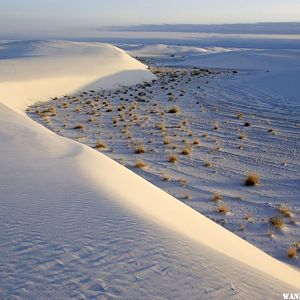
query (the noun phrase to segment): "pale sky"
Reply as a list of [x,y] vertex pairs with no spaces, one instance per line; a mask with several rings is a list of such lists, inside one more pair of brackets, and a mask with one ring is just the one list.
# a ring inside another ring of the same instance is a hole
[[204,24],[261,22],[266,21],[270,22],[295,21],[300,21],[300,0],[147,0],[36,0],[0,0],[0,33],[6,33],[7,35],[20,32],[54,32],[58,30],[65,31],[88,27],[107,25],[159,24],[163,23],[191,23]]

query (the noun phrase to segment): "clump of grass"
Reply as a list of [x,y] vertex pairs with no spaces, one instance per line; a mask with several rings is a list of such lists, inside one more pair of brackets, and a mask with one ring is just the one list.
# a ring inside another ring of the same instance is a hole
[[146,152],[146,151],[143,145],[138,145],[137,147],[136,145],[135,152],[137,154],[141,154]]
[[169,113],[175,114],[180,113],[180,108],[177,106],[175,106],[166,111]]
[[217,212],[225,214],[229,212],[230,211],[230,207],[226,204],[222,203],[223,204],[219,204],[217,207]]
[[140,160],[139,160],[135,163],[135,167],[140,169],[143,168],[144,168],[148,165],[146,163]]
[[91,123],[95,121],[95,119],[96,118],[93,117],[89,118],[88,122],[92,122]]
[[259,184],[260,182],[260,176],[256,173],[249,173],[246,177],[244,183],[247,186],[254,186]]
[[252,223],[253,221],[253,214],[251,213],[249,213],[245,215],[244,219],[247,221]]
[[125,122],[126,120],[126,114],[123,112],[122,111],[119,115],[122,122]]
[[163,144],[165,145],[169,145],[170,143],[170,139],[168,137],[164,137]]
[[243,223],[240,223],[239,226],[240,231],[245,231],[246,227],[247,226]]
[[241,133],[238,138],[238,139],[242,140],[246,138],[246,134],[245,133]]
[[187,184],[187,180],[185,179],[179,179],[178,181],[180,185],[180,186],[185,187]]
[[213,125],[214,129],[214,130],[218,130],[220,127],[220,123],[217,121],[215,121]]
[[82,129],[80,130],[84,129],[84,125],[82,124],[77,124],[72,128],[77,129]]
[[186,194],[183,195],[183,199],[186,200],[191,200],[192,199],[191,195],[186,193]]
[[284,220],[280,217],[276,216],[272,216],[274,217],[271,217],[269,221],[270,223],[270,224],[279,229],[282,229],[285,225]]
[[107,146],[104,142],[100,141],[97,141],[96,145],[94,146],[98,149],[102,148],[103,149],[107,148]]
[[174,154],[173,154],[169,156],[169,161],[170,163],[174,163],[178,162],[178,157]]
[[222,199],[222,195],[218,192],[215,192],[213,196],[213,200],[216,201],[220,201]]
[[57,115],[57,111],[55,107],[50,107],[48,108],[47,108],[40,113],[40,114],[44,115],[49,114],[49,116],[55,116]]
[[206,160],[204,163],[205,168],[206,167],[210,167],[208,168],[212,167],[213,164],[209,161]]
[[170,176],[165,174],[164,176],[163,174],[162,180],[165,181],[170,181],[171,180]]
[[291,218],[292,212],[291,208],[286,205],[282,204],[278,207],[278,210],[283,216],[289,218],[290,216]]
[[48,116],[43,116],[42,118],[46,123],[50,123],[50,117]]
[[116,125],[118,124],[118,119],[119,118],[115,117],[113,119],[113,124]]
[[193,142],[194,145],[200,145],[200,140],[199,139],[195,139]]
[[297,256],[298,248],[296,246],[292,246],[288,248],[287,254],[288,258],[294,258]]
[[165,129],[165,125],[162,123],[158,123],[160,124],[157,124],[156,128],[162,131],[166,130]]
[[186,147],[182,150],[181,154],[183,155],[187,155],[191,154],[191,148],[187,147]]
[[237,118],[240,119],[242,119],[244,117],[244,113],[240,112],[237,114]]

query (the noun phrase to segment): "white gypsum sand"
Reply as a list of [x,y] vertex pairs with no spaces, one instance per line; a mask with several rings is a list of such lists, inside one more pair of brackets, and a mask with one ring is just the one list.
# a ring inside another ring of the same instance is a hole
[[[298,259],[290,259],[287,254],[288,249],[296,245],[300,238],[298,228],[299,216],[297,175],[300,169],[297,151],[299,143],[296,119],[286,110],[268,109],[258,103],[263,97],[270,101],[267,96],[236,83],[237,79],[245,75],[231,71],[203,70],[199,69],[153,68],[159,80],[149,83],[98,92],[90,91],[60,98],[28,108],[28,114],[50,129],[62,135],[82,142],[106,154],[195,209],[277,258],[297,266]],[[245,186],[244,182],[247,174],[255,171],[259,177],[260,184],[256,186]],[[272,217],[278,217],[283,223],[280,229],[272,224]],[[229,210],[226,214],[218,212],[224,205]],[[172,156],[177,163],[169,163]]]
[[92,149],[56,135],[20,114],[28,104],[51,97],[72,93],[85,87],[105,87],[117,84],[132,84],[154,78],[143,66],[113,46],[60,42],[26,42],[20,49],[18,43],[6,44],[5,53],[14,53],[14,57],[1,60],[0,107],[1,119],[1,180],[1,297],[59,298],[66,297],[97,297],[101,296],[131,298],[143,297],[158,298],[182,297],[193,298],[198,297],[205,298],[234,296],[256,298],[263,294],[274,298],[284,291],[300,287],[298,271],[278,261],[231,233],[115,162]]

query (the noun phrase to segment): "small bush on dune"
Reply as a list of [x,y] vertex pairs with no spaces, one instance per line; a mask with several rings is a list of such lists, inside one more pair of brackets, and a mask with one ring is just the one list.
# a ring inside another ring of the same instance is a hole
[[220,127],[220,123],[217,121],[215,121],[213,125],[214,129],[214,130],[218,130]]
[[143,145],[138,145],[137,147],[136,145],[135,152],[137,154],[141,154],[146,152],[146,151]]
[[220,201],[222,199],[222,195],[218,192],[215,192],[213,196],[213,200],[216,201]]
[[180,186],[185,187],[186,187],[187,183],[187,180],[182,178],[183,179],[179,179],[178,181]]
[[107,148],[107,146],[104,142],[100,141],[99,140],[96,144],[96,146],[95,146],[97,149],[102,148],[102,149]]
[[238,139],[242,140],[246,138],[246,134],[245,133],[241,133],[238,138]]
[[184,194],[183,197],[184,200],[191,200],[192,198],[190,194]]
[[298,252],[298,248],[296,246],[292,246],[288,249],[287,254],[288,258],[294,258],[296,257]]
[[171,179],[169,175],[164,175],[162,178],[163,181],[170,181]]
[[166,112],[174,114],[180,113],[180,108],[177,106],[175,106],[171,108]]
[[165,130],[165,125],[163,123],[159,123],[156,127],[158,129],[162,131]]
[[209,168],[212,167],[212,163],[209,161],[205,161],[204,164],[204,166]]
[[217,210],[220,214],[221,213],[225,214],[229,212],[230,210],[229,206],[226,204],[220,204],[217,206]]
[[283,216],[288,218],[291,217],[292,213],[292,212],[291,208],[286,205],[283,205],[283,204],[279,206],[278,209],[278,210]]
[[84,129],[84,125],[82,124],[77,124],[72,128],[77,129]]
[[168,137],[164,137],[163,144],[166,145],[170,144],[170,141]]
[[113,119],[113,124],[116,125],[118,124],[118,119],[119,118],[115,117]]
[[256,173],[249,173],[246,177],[244,184],[247,186],[254,186],[259,184],[260,182],[260,176]]
[[276,216],[272,216],[274,217],[271,217],[269,221],[270,223],[270,224],[279,229],[282,229],[285,225],[284,220],[280,217]]
[[177,156],[173,154],[174,155],[170,155],[169,158],[169,162],[172,163],[176,163],[178,161],[178,157]]
[[182,150],[181,154],[183,155],[187,155],[191,154],[191,148],[187,147],[186,147]]
[[141,169],[141,168],[145,168],[147,165],[147,164],[140,160],[135,163],[135,167]]
[[242,119],[244,117],[244,113],[241,112],[237,114],[237,118],[240,119]]

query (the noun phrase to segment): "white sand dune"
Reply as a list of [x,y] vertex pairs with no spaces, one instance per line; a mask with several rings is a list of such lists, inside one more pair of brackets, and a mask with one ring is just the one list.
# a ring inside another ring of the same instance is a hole
[[135,56],[151,56],[174,55],[178,56],[187,55],[214,54],[235,51],[241,51],[241,49],[230,48],[216,47],[208,47],[184,46],[171,45],[161,44],[152,45],[127,47],[129,53]]
[[143,65],[116,48],[108,45],[64,42],[15,42],[0,45],[0,139],[1,143],[0,152],[0,221],[1,242],[0,275],[0,298],[17,297],[24,298],[89,297],[158,298],[245,298],[249,299],[282,297],[282,293],[300,288],[300,277],[298,271],[276,260],[195,211],[112,160],[88,147],[58,136],[23,115],[24,109],[31,103],[79,90],[137,83],[155,78]]
[[92,89],[96,87],[108,88],[117,85],[133,84],[141,81],[153,79],[155,77],[150,73],[145,71],[145,67],[137,61],[124,54],[122,50],[106,44],[102,44],[92,45],[87,43],[55,42],[32,41],[30,42],[13,42],[0,45],[1,69],[0,77],[1,87],[1,102],[14,109],[21,111],[29,104],[36,101],[42,101],[58,95],[69,94],[81,89],[86,90]]
[[[161,64],[184,66],[192,66],[216,68],[225,68],[251,71],[253,74],[241,82],[251,87],[271,94],[275,96],[280,96],[288,99],[296,104],[298,103],[300,88],[300,55],[299,44],[295,45],[295,49],[285,49],[284,45],[287,42],[282,42],[282,48],[273,50],[270,44],[268,49],[261,48],[259,40],[252,40],[252,49],[237,47],[234,42],[227,41],[228,46],[232,43],[231,47],[211,47],[183,46],[159,44],[139,46],[135,45],[131,47],[128,45],[125,47],[132,56],[161,57]],[[174,55],[176,59],[171,60],[165,56]],[[269,45],[265,40],[265,46]],[[243,46],[243,42],[237,45]]]

